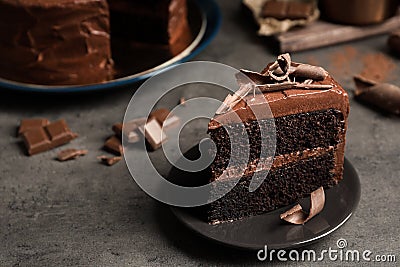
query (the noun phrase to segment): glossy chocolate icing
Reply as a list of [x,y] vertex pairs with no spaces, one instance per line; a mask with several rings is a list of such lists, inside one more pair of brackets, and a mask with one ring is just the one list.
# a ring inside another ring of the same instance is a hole
[[[217,115],[209,122],[209,129],[215,129],[225,124],[240,122],[234,114],[235,112],[242,121],[251,121],[256,120],[255,116],[252,110],[256,111],[260,110],[262,112],[256,112],[259,118],[257,119],[263,119],[270,118],[271,114],[267,106],[268,104],[274,118],[301,113],[324,110],[331,108],[339,110],[347,117],[349,112],[348,94],[329,74],[323,81],[317,82],[313,82],[313,84],[321,84],[332,85],[331,89],[302,90],[294,89],[285,90],[260,94],[256,94],[255,97],[251,93],[245,97],[245,101],[240,102],[230,111],[221,115]],[[262,110],[267,110],[264,114]]]
[[28,83],[52,85],[66,85],[100,83],[112,79],[112,64],[110,42],[109,10],[106,0],[0,0],[0,77],[11,80]]

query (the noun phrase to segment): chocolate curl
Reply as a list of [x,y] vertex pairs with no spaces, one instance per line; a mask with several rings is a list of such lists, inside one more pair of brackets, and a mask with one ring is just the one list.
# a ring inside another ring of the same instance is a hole
[[318,188],[318,189],[311,193],[311,203],[310,210],[308,216],[303,210],[303,209],[300,204],[298,204],[289,210],[282,214],[280,216],[281,219],[293,224],[300,225],[302,225],[309,221],[323,210],[325,202],[325,195],[323,187]]
[[357,89],[353,92],[356,99],[374,106],[393,114],[400,115],[400,88],[392,84],[384,83],[376,83],[375,81],[369,80],[364,77],[360,76],[356,76],[354,79]]
[[299,77],[307,79],[311,79],[316,81],[320,81],[324,80],[327,76],[327,74],[326,70],[321,67],[307,64],[293,63],[290,69],[289,73],[295,77]]
[[[258,85],[261,84],[267,84],[273,82],[270,77],[266,74],[265,75],[258,72],[247,70],[242,69],[239,71],[245,75],[256,84]],[[236,76],[238,80],[239,84],[244,84],[248,83],[248,80],[244,81],[241,80],[240,75],[236,75]]]

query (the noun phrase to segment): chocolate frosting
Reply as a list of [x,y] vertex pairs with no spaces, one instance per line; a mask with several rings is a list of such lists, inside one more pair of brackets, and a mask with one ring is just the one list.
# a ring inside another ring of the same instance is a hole
[[240,101],[232,110],[220,115],[216,115],[209,123],[209,129],[215,129],[222,126],[222,124],[239,123],[238,117],[233,114],[236,113],[243,122],[256,120],[255,116],[252,110],[256,111],[263,110],[267,112],[257,112],[258,119],[266,119],[272,117],[267,106],[268,104],[274,118],[301,113],[324,110],[332,108],[341,111],[347,118],[349,111],[348,93],[329,75],[322,81],[311,83],[316,84],[332,85],[331,89],[302,90],[294,89],[285,90],[260,94],[256,94],[254,98],[252,93],[245,97],[245,101]]
[[2,14],[0,18],[0,77],[21,82],[51,85],[63,85],[86,84],[103,82],[112,78],[112,64],[110,42],[109,10],[106,0],[0,0],[0,9]]

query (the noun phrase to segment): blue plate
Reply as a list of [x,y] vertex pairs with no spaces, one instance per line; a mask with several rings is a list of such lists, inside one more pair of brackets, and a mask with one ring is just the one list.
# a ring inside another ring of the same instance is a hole
[[18,91],[50,93],[69,93],[95,91],[125,86],[148,78],[175,66],[180,63],[186,62],[197,55],[209,45],[216,35],[220,27],[221,21],[221,12],[215,0],[189,0],[189,17],[191,12],[197,14],[193,17],[197,16],[199,21],[194,22],[198,24],[197,29],[193,29],[195,37],[193,41],[186,49],[176,56],[158,64],[157,66],[137,73],[116,78],[116,79],[103,83],[86,85],[60,86],[52,86],[28,84],[2,79],[0,77],[0,87]]

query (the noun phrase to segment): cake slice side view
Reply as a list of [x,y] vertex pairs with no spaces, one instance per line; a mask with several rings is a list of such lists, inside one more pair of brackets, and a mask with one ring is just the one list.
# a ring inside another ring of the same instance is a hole
[[[323,68],[291,62],[290,56],[286,54],[279,57],[277,62],[270,64],[260,73],[243,71],[263,93],[254,95],[251,93],[227,111],[217,115],[210,121],[208,133],[217,146],[217,154],[211,166],[211,181],[216,181],[217,185],[238,177],[245,170],[238,183],[229,193],[206,207],[207,220],[213,224],[221,222],[237,220],[249,216],[265,213],[294,203],[322,186],[326,189],[335,185],[343,179],[345,140],[349,110],[348,94]],[[238,136],[243,136],[243,125],[249,138],[250,152],[247,166],[234,166],[227,169],[229,160],[235,159],[235,155],[230,155],[231,145],[240,146],[235,140],[239,140]],[[275,155],[272,160],[272,166],[256,166],[265,159],[260,159],[261,146],[273,147],[276,141]],[[250,193],[249,186],[255,172],[265,179],[256,191]],[[252,110],[271,110],[273,117],[266,111],[264,117],[256,119]],[[275,140],[261,134],[260,127],[268,132],[276,130]],[[282,63],[286,58],[287,67]]]

